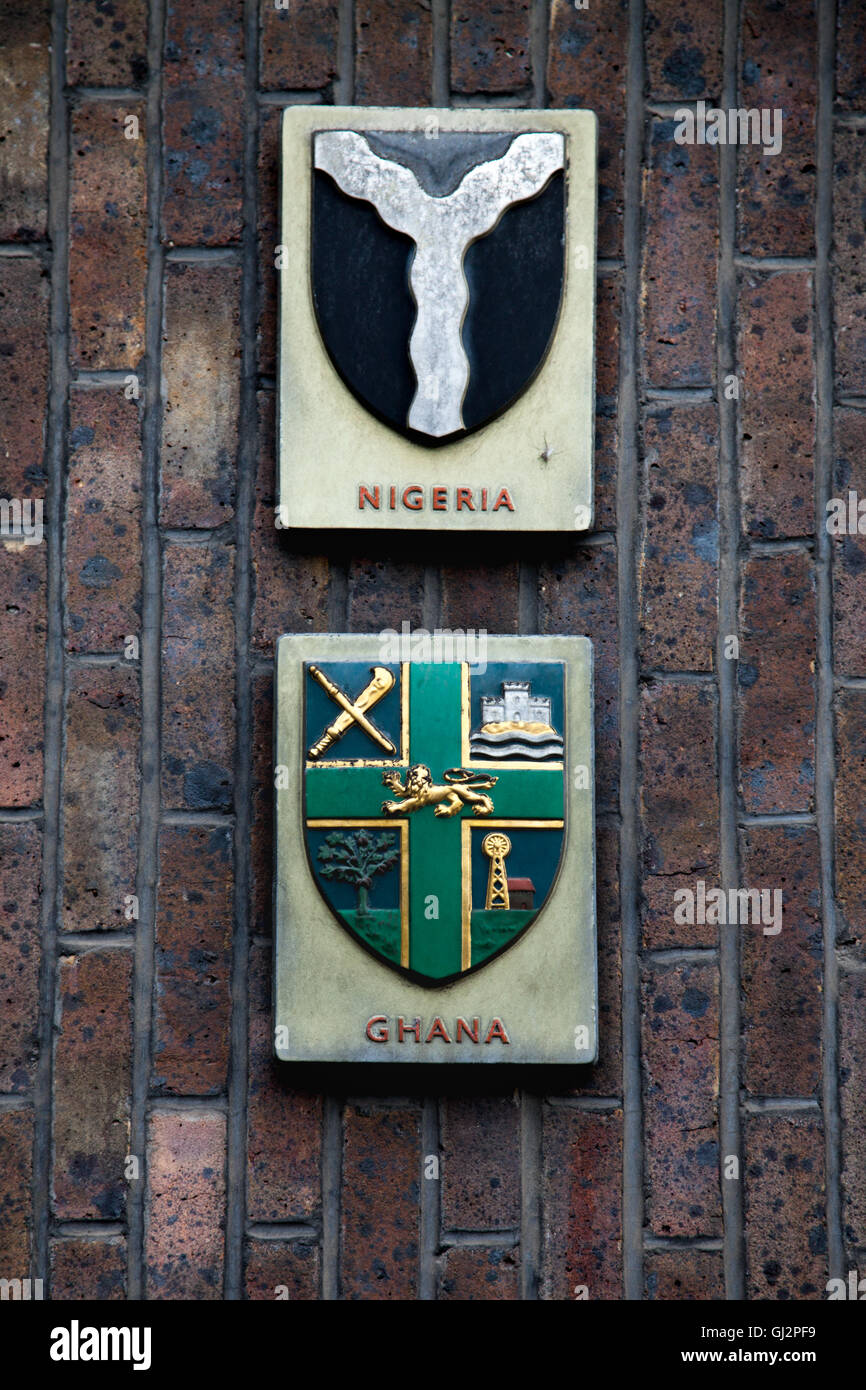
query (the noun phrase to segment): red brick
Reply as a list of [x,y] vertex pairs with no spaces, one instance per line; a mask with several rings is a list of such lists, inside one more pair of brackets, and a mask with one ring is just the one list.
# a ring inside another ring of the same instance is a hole
[[721,1251],[705,1251],[687,1247],[674,1250],[649,1250],[644,1255],[644,1276],[645,1298],[654,1301],[712,1301],[725,1299],[724,1267]]
[[441,1202],[443,1227],[453,1230],[477,1231],[516,1227],[520,1220],[520,1110],[515,1096],[486,1097],[474,1096],[444,1100],[442,1108],[441,1161]]
[[273,0],[262,0],[260,8],[261,22],[260,45],[260,81],[263,89],[314,90],[326,87],[337,74],[337,46],[339,30],[339,9],[334,0],[307,0],[301,5],[291,3],[278,10]]
[[234,630],[232,617],[233,555],[227,548],[192,545],[168,545],[164,560],[163,664],[163,796],[165,806],[197,810],[228,810],[232,803],[232,773],[234,754]]
[[531,82],[532,71],[530,49],[530,7],[529,0],[459,0],[452,8],[450,41],[452,84],[454,90],[461,93],[491,93],[516,91]]
[[838,0],[837,11],[836,80],[836,104],[840,110],[862,112],[866,106],[866,65],[862,56],[866,50],[866,16],[860,0]]
[[417,560],[418,548],[417,537],[398,539],[392,535],[389,540],[387,561],[377,548],[375,554],[362,555],[351,561],[349,569],[349,631],[375,632],[387,629],[402,632],[402,622],[408,622],[414,628],[423,627],[424,581],[424,565]]
[[24,807],[38,802],[42,796],[43,774],[43,728],[45,671],[43,654],[46,630],[46,595],[45,546],[6,540],[0,543],[0,591],[3,603],[3,641],[0,662],[0,796],[6,807]]
[[721,91],[722,75],[722,34],[723,0],[712,0],[695,7],[690,0],[648,0],[645,12],[644,27],[649,93],[655,100],[668,100],[718,97]]
[[44,466],[45,424],[48,383],[48,282],[37,261],[24,258],[0,261],[0,349],[4,368],[0,375],[0,496],[7,499],[45,497],[46,477]]
[[[543,1122],[543,1223],[544,1237],[542,1290],[544,1299],[564,1301],[586,1296],[592,1301],[622,1299],[621,1269],[622,1261],[621,1208],[622,1174],[622,1113],[618,1110],[607,1114],[559,1106],[546,1107]],[[575,1292],[585,1287],[586,1295]]]
[[587,1076],[576,1093],[609,1097],[619,1095],[622,1085],[621,1034],[621,1007],[622,985],[621,958],[621,908],[619,890],[619,835],[617,827],[596,823],[596,875],[599,1056],[595,1065],[586,1069]]
[[814,375],[812,353],[812,274],[800,272],[762,276],[749,272],[742,277],[739,301],[740,421],[744,526],[752,536],[763,539],[814,534]]
[[232,919],[232,833],[228,827],[163,826],[160,837],[160,865],[156,925],[156,1000],[154,1033],[153,1088],[158,1094],[207,1095],[220,1092],[226,1085],[230,1040],[230,986]]
[[718,520],[717,497],[718,446],[717,407],[712,404],[683,408],[660,408],[643,422],[647,497],[641,576],[641,650],[644,666],[658,670],[707,672],[713,670],[717,620],[718,568]]
[[215,527],[233,519],[240,383],[240,269],[223,265],[169,264],[166,279],[165,327],[162,366],[165,399],[161,449],[161,524],[171,527]]
[[748,889],[782,890],[782,931],[777,935],[765,935],[761,924],[741,925],[744,1047],[744,1087],[751,1094],[761,1096],[816,1096],[821,1086],[821,1041],[823,998],[823,943],[820,894],[820,854],[816,830],[810,827],[782,827],[751,827],[742,833],[742,882]]
[[307,1242],[291,1242],[251,1239],[247,1243],[245,1277],[245,1297],[250,1300],[293,1301],[316,1301],[319,1296],[320,1272],[320,1259],[318,1247]]
[[22,1094],[28,1091],[34,1075],[38,1049],[37,1024],[39,989],[39,902],[41,871],[41,833],[33,823],[0,823],[0,861],[3,865],[5,882],[0,903],[0,1070],[0,1092]]
[[139,808],[139,748],[141,715],[137,669],[120,665],[73,669],[68,675],[67,718],[63,804],[64,812],[64,858],[63,929],[68,932],[111,929],[134,930],[135,918],[126,915],[133,908],[125,899],[136,892],[137,843]]
[[866,130],[841,128],[836,130],[834,146],[834,228],[833,241],[835,256],[834,292],[835,368],[837,388],[840,392],[855,394],[866,392],[866,298],[863,291],[863,254],[866,237],[863,208],[866,201]]
[[131,992],[133,957],[129,949],[108,949],[61,957],[59,974],[60,1018],[55,1055],[54,1096],[54,1214],[61,1219],[117,1219],[125,1212],[127,1184],[123,1163],[128,1152],[132,1050]]
[[47,208],[47,167],[50,85],[50,4],[45,0],[3,0],[0,4],[0,65],[5,75],[0,101],[0,141],[4,150],[0,178],[0,241],[30,240],[45,237]]
[[809,557],[801,552],[753,558],[744,566],[740,624],[741,630],[738,675],[740,691],[740,762],[745,810],[750,813],[806,811],[811,808],[814,782],[815,658],[815,600]]
[[603,276],[598,280],[596,294],[595,393],[595,433],[594,456],[595,490],[595,531],[613,529],[616,524],[616,491],[618,455],[617,409],[618,405],[619,329],[619,313],[621,297],[621,276],[617,274]]
[[841,1170],[844,1236],[846,1245],[852,1254],[866,1247],[866,1065],[866,974],[842,970],[839,982],[839,1058],[840,1104],[842,1127],[842,1155]]
[[[835,536],[831,533],[834,551],[833,560],[834,612],[833,626],[834,668],[837,674],[848,676],[866,676],[866,586],[862,573],[866,567],[866,540],[860,535],[858,517],[858,533]],[[847,529],[850,490],[856,493],[858,502],[866,501],[866,412],[839,408],[835,413],[835,464],[833,485],[835,497],[844,504],[844,521]],[[826,521],[834,514],[828,513]]]
[[273,746],[274,724],[274,681],[272,672],[268,671],[252,677],[252,798],[250,844],[251,902],[251,931],[256,934],[270,936],[272,931],[273,828],[274,814],[274,767]]
[[547,84],[552,106],[559,108],[586,108],[596,111],[599,124],[598,199],[598,256],[617,257],[622,251],[623,176],[628,32],[628,0],[609,0],[603,5],[590,5],[584,10],[576,10],[572,0],[552,0],[548,51]]
[[141,445],[138,406],[120,391],[74,391],[70,397],[69,468],[67,487],[66,573],[67,592],[66,647],[71,652],[123,652],[127,636],[140,634],[141,595]]
[[254,601],[252,642],[253,648],[272,658],[277,637],[285,632],[328,631],[328,560],[313,550],[300,532],[280,530],[275,525],[276,488],[274,446],[274,394],[263,390],[259,395],[259,439],[255,510],[252,535]]
[[156,1300],[221,1300],[223,1295],[225,1195],[226,1122],[224,1114],[209,1112],[168,1112],[156,1110],[150,1118],[148,1153],[148,1218],[146,1246],[147,1297]]
[[814,203],[816,174],[817,26],[815,0],[789,0],[781,7],[773,0],[747,0],[742,13],[742,36],[739,65],[740,81],[739,108],[780,113],[782,148],[777,154],[766,153],[760,144],[742,144],[738,150],[739,179],[738,242],[741,251],[751,254],[807,256],[814,253]]
[[244,135],[243,24],[243,0],[224,0],[217,18],[210,0],[170,0],[166,8],[164,84],[165,187],[162,224],[165,241],[182,245],[220,245],[237,241],[241,234]]
[[449,1249],[443,1259],[438,1295],[439,1301],[516,1301],[520,1299],[519,1269],[519,1253],[512,1249],[491,1249],[475,1247],[458,1247]]
[[709,685],[651,684],[644,690],[641,729],[643,852],[645,912],[643,934],[647,948],[690,947],[715,944],[719,929],[713,924],[679,924],[674,921],[677,891],[686,888],[696,893],[698,879],[716,888],[719,871],[719,817],[716,775],[716,700]]
[[354,99],[358,105],[375,105],[425,106],[430,103],[432,91],[432,18],[430,5],[421,0],[358,0],[355,11],[355,36],[356,54]]
[[613,546],[586,546],[566,540],[558,551],[539,566],[539,631],[545,634],[584,634],[590,636],[594,646],[595,762],[595,796],[598,811],[615,810],[618,804],[619,732],[619,663],[618,654],[616,554]]
[[519,566],[514,556],[513,538],[509,537],[501,552],[486,556],[483,563],[473,564],[467,555],[467,563],[443,566],[441,573],[442,624],[452,629],[478,632],[483,629],[488,633],[517,633],[519,620],[518,605]]
[[120,1301],[126,1298],[127,1252],[125,1239],[119,1237],[110,1239],[63,1239],[53,1241],[51,1247],[51,1296],[54,1301]]
[[290,1070],[275,1060],[271,992],[272,959],[271,946],[255,943],[250,954],[250,1041],[247,1149],[248,1153],[247,1194],[249,1219],[267,1222],[309,1218],[319,1209],[321,1200],[320,1164],[321,1153],[322,1097],[293,1085]]
[[419,1214],[421,1167],[419,1111],[407,1108],[366,1106],[357,1104],[346,1109],[343,1160],[341,1267],[343,1297],[355,1300],[416,1299],[418,1286]]
[[[70,354],[73,361],[89,369],[135,368],[144,352],[147,209],[145,108],[143,103],[94,102],[75,109],[72,113],[69,216]],[[135,116],[139,123],[138,138],[126,138],[128,116]]]
[[836,721],[836,775],[835,808],[836,880],[837,899],[843,918],[839,935],[856,946],[861,955],[866,944],[866,806],[866,699],[860,690],[841,690],[837,698]]
[[276,248],[280,240],[278,192],[279,188],[281,109],[271,107],[263,110],[260,119],[258,161],[258,293],[259,309],[257,324],[258,366],[261,373],[275,376],[277,356],[277,327],[278,275],[275,264]]
[[148,74],[147,51],[147,0],[113,0],[107,5],[104,0],[69,0],[67,14],[67,82],[71,85],[106,87],[140,85],[146,81]]
[[700,387],[712,384],[716,376],[715,330],[718,223],[718,152],[712,145],[679,145],[674,141],[675,120],[654,120],[650,128],[651,149],[646,188],[646,231],[643,260],[643,294],[644,370],[648,384],[658,387]]
[[646,969],[642,992],[642,1051],[645,1093],[644,1107],[646,1222],[655,1236],[717,1236],[722,1232],[719,1139],[717,1117],[719,1052],[718,967],[672,964]]
[[746,1298],[783,1301],[824,1298],[827,1279],[824,1170],[824,1137],[819,1119],[804,1115],[783,1116],[758,1115],[746,1117],[744,1191],[747,1276]]
[[4,1199],[0,1204],[0,1266],[4,1271],[4,1278],[31,1278],[30,1215],[33,1131],[33,1117],[29,1110],[0,1111],[0,1169],[4,1176]]

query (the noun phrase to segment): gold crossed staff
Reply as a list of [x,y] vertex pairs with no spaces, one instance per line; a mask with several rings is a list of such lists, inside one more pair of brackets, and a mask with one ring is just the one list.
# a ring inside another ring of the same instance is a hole
[[308,752],[308,759],[316,760],[355,724],[360,728],[390,756],[396,752],[395,746],[390,739],[374,726],[365,713],[383,698],[395,685],[395,675],[386,668],[379,666],[372,668],[372,679],[353,702],[317,665],[311,664],[308,668],[311,675],[334,702],[341,707],[342,711]]

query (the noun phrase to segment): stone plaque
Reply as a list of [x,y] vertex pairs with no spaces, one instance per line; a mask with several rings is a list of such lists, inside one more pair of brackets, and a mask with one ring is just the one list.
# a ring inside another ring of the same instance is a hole
[[586,529],[592,525],[593,381],[597,120],[591,111],[415,110],[311,106],[286,108],[283,118],[281,202],[278,473],[277,525],[288,527],[517,531]]
[[276,680],[276,1051],[284,1061],[586,1063],[597,1051],[591,643],[583,637],[490,637],[471,650],[455,651],[460,634],[429,638],[423,651],[404,635],[286,635],[278,640]]

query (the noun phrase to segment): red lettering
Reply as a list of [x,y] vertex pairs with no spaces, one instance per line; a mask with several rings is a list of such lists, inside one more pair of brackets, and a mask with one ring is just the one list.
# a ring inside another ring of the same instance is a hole
[[420,1038],[421,1022],[420,1018],[416,1018],[412,1024],[406,1024],[402,1016],[398,1018],[398,1041],[403,1043],[405,1033],[414,1034],[415,1042],[420,1044]]
[[[404,489],[402,496],[402,503],[407,509],[416,510],[421,509],[423,505],[423,489],[418,486],[411,486]],[[410,500],[410,494],[417,494],[417,500]]]
[[359,509],[362,511],[368,502],[374,509],[379,509],[380,503],[380,488],[377,484],[372,491],[364,485],[359,485]]
[[491,1024],[487,1035],[485,1039],[485,1043],[490,1043],[495,1037],[505,1044],[510,1044],[510,1040],[502,1023],[499,1018],[494,1018]]
[[481,498],[482,496],[482,510],[485,511],[487,510],[487,490],[486,488],[482,490]]
[[432,509],[437,510],[447,510],[447,499],[446,501],[447,489],[443,486],[435,486],[432,490]]
[[[366,1026],[366,1036],[370,1041],[378,1043],[386,1043],[389,1039],[389,1032],[386,1016],[378,1015],[370,1018]],[[376,1032],[371,1031],[374,1027],[378,1028]],[[383,1029],[380,1025],[384,1025]]]
[[473,493],[471,488],[461,487],[457,489],[456,502],[456,510],[460,511],[464,505],[470,510],[474,510]]
[[501,506],[506,506],[512,513],[515,509],[507,489],[502,488],[492,509],[495,512]]
[[456,1042],[461,1043],[461,1035],[464,1031],[467,1036],[473,1043],[478,1044],[479,1038],[480,1019],[477,1017],[473,1017],[473,1027],[471,1028],[461,1016],[457,1021],[456,1030]]
[[437,1016],[434,1020],[429,1032],[425,1041],[428,1043],[436,1036],[441,1037],[445,1042],[450,1043],[451,1041],[444,1024],[441,1019]]
[[389,505],[391,510],[396,510],[396,487],[392,485],[390,488],[390,501]]

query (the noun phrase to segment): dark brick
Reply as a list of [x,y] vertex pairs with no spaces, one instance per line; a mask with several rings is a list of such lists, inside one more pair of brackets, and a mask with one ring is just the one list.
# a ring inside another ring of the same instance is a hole
[[811,807],[814,783],[815,657],[815,597],[808,555],[800,553],[751,558],[744,567],[740,622],[741,630],[738,672],[740,695],[740,761],[744,803],[747,813],[806,811]]
[[438,1301],[517,1301],[520,1297],[519,1272],[519,1252],[513,1249],[492,1249],[473,1247],[449,1248],[444,1257],[438,1293]]
[[725,1299],[725,1288],[722,1252],[683,1248],[674,1250],[649,1250],[644,1255],[644,1280],[645,1296],[649,1301],[712,1301]]
[[697,880],[705,881],[707,889],[717,886],[719,870],[719,817],[716,772],[716,700],[710,686],[652,684],[644,690],[641,727],[643,851],[645,912],[644,943],[648,948],[689,947],[715,944],[719,928],[712,924],[679,924],[674,921],[677,891],[685,888],[697,893]]
[[840,1106],[842,1126],[842,1156],[841,1169],[844,1237],[847,1248],[856,1260],[856,1252],[866,1248],[866,1065],[866,974],[842,970],[839,981],[839,1049]]
[[146,81],[148,74],[147,51],[147,5],[146,0],[92,0],[69,0],[67,15],[67,82],[71,85],[106,87],[140,85]]
[[0,1204],[0,1267],[6,1272],[5,1277],[26,1279],[31,1276],[31,1245],[30,1187],[32,1168],[33,1118],[31,1110],[0,1110],[0,1169],[4,1176],[4,1199]]
[[717,407],[710,404],[684,408],[663,408],[644,418],[644,454],[646,486],[645,528],[641,574],[641,652],[644,665],[652,669],[674,671],[712,671],[717,622],[718,566],[718,517],[717,494],[718,446]]
[[30,240],[45,237],[47,208],[47,165],[50,87],[50,4],[45,0],[3,0],[0,4],[0,66],[5,74],[0,95],[0,140],[3,150],[0,183],[0,241]]
[[417,541],[413,539],[410,543],[400,542],[390,537],[389,558],[370,555],[360,556],[351,561],[349,571],[349,630],[363,632],[390,630],[402,631],[402,623],[407,622],[414,628],[423,627],[424,581],[424,566],[415,557],[418,552]]
[[450,40],[452,86],[455,91],[466,94],[508,92],[522,88],[530,82],[532,73],[530,50],[530,0],[499,0],[491,4],[486,0],[459,0],[452,8]]
[[3,637],[0,657],[0,798],[6,807],[24,807],[38,802],[42,796],[43,774],[43,725],[45,674],[43,653],[46,630],[46,546],[4,539],[0,544],[0,592],[3,604]]
[[274,394],[263,390],[259,395],[259,443],[255,509],[252,536],[254,603],[252,642],[253,648],[271,657],[277,637],[285,632],[328,631],[328,560],[315,552],[315,541],[310,545],[301,532],[280,530],[275,525],[276,488],[274,446]]
[[688,0],[648,0],[645,12],[644,27],[649,94],[657,100],[670,100],[718,97],[721,91],[722,73],[722,36],[723,0],[711,0],[697,7]]
[[165,806],[196,810],[226,810],[231,807],[234,748],[234,630],[232,617],[233,557],[229,549],[172,544],[166,548],[164,562],[163,669],[163,794]]
[[271,936],[272,928],[274,781],[273,737],[274,733],[274,680],[270,671],[252,677],[252,799],[250,843],[251,901],[251,929],[255,934]]
[[548,51],[547,84],[552,106],[559,108],[587,108],[596,111],[599,124],[598,195],[598,256],[617,257],[622,250],[623,172],[628,32],[628,0],[609,0],[603,5],[591,5],[585,10],[576,10],[571,0],[552,0]]
[[864,155],[866,130],[841,128],[836,130],[834,142],[834,224],[833,243],[835,255],[834,292],[835,368],[837,388],[840,392],[855,394],[866,392],[866,300],[863,277],[863,255],[866,242],[866,159]]
[[646,1221],[654,1236],[720,1236],[722,1228],[719,1139],[717,1115],[719,1058],[718,967],[671,964],[645,970],[642,992],[642,1052],[645,1092],[644,1127],[646,1151],[645,1159]]
[[0,347],[4,369],[0,373],[0,496],[6,499],[44,498],[47,478],[44,463],[46,401],[48,380],[48,282],[36,261],[23,258],[0,261],[0,319],[3,325]]
[[127,1155],[132,1058],[131,992],[133,957],[128,948],[87,951],[60,959],[60,1019],[55,1058],[54,1093],[54,1215],[63,1220],[117,1220],[125,1212],[127,1184],[123,1161]]
[[137,403],[117,391],[73,391],[70,401],[67,496],[66,567],[67,603],[66,618],[66,646],[70,652],[121,653],[127,637],[140,634],[141,598],[141,438]]
[[161,448],[161,523],[170,527],[216,527],[233,518],[240,384],[240,270],[231,266],[170,264],[167,269],[164,344],[162,366],[165,399]]
[[419,1218],[421,1167],[419,1112],[415,1109],[355,1104],[346,1109],[343,1157],[343,1193],[341,1232],[341,1272],[343,1297],[355,1300],[416,1299],[418,1284]]
[[451,565],[443,566],[441,573],[442,624],[452,629],[477,632],[482,629],[488,633],[517,633],[519,620],[518,606],[519,566],[513,554],[513,542],[510,537],[504,554],[491,555],[487,563]]
[[160,866],[156,926],[156,1000],[154,1033],[153,1090],[159,1094],[208,1095],[220,1092],[226,1085],[230,1040],[230,985],[232,918],[232,833],[228,827],[163,826],[160,837]]
[[314,90],[326,87],[337,74],[337,47],[339,28],[339,7],[333,0],[306,0],[302,5],[291,3],[278,10],[273,0],[261,0],[260,65],[260,81],[263,89]]
[[430,5],[422,0],[358,0],[355,9],[355,103],[363,105],[381,105],[424,106],[430,103],[432,91],[432,17]]
[[621,298],[621,276],[617,274],[600,276],[597,284],[596,299],[595,388],[595,432],[594,455],[595,493],[595,531],[613,529],[616,524],[616,497],[618,454],[617,410],[618,404],[619,332],[619,313]]
[[866,808],[866,698],[861,690],[841,690],[837,696],[836,731],[835,843],[836,847],[836,884],[837,900],[844,920],[840,924],[840,936],[856,946],[861,956],[866,942]]
[[747,1279],[746,1298],[784,1301],[824,1298],[827,1279],[827,1253],[824,1193],[824,1136],[819,1119],[804,1115],[755,1115],[746,1117],[744,1140],[745,1162],[744,1185]]
[[243,0],[223,0],[217,21],[210,0],[170,0],[166,9],[164,81],[165,190],[162,221],[164,240],[182,245],[219,245],[237,241],[241,234],[244,135],[243,24]]
[[445,1099],[442,1110],[441,1161],[441,1189],[442,1223],[446,1229],[476,1231],[516,1227],[520,1220],[520,1112],[516,1096],[500,1097],[477,1097]]
[[616,551],[613,546],[586,546],[557,540],[554,553],[539,565],[539,631],[545,634],[584,634],[590,636],[594,646],[595,758],[595,796],[598,811],[616,810],[618,803],[619,730],[619,667],[616,601],[617,585]]
[[[857,534],[833,535],[833,567],[834,605],[833,628],[834,668],[838,675],[866,677],[866,581],[862,575],[866,566],[866,539],[858,531],[861,523],[866,533],[866,519],[858,520]],[[838,409],[835,413],[835,447],[834,494],[844,505],[843,521],[847,530],[850,491],[856,492],[858,504],[866,501],[866,412],[850,409]],[[828,513],[828,523],[835,513]]]
[[646,231],[643,260],[643,302],[644,370],[648,384],[658,387],[700,387],[712,384],[715,378],[715,331],[718,222],[718,152],[714,146],[678,145],[673,138],[677,122],[670,118],[650,122],[651,153],[646,188]]
[[110,1239],[67,1238],[54,1240],[51,1245],[51,1296],[54,1301],[77,1301],[81,1300],[112,1301],[126,1300],[127,1255],[126,1242],[121,1236]]
[[258,291],[259,309],[257,327],[258,363],[260,373],[275,375],[277,358],[278,276],[275,263],[276,249],[280,242],[278,193],[279,189],[281,109],[265,108],[260,116],[258,162]]
[[320,1260],[318,1246],[305,1242],[289,1242],[249,1239],[246,1246],[245,1297],[251,1300],[266,1300],[315,1301],[319,1298]]
[[122,666],[74,668],[68,675],[67,717],[63,805],[64,811],[64,931],[71,932],[112,929],[134,930],[135,919],[126,897],[135,894],[139,801],[139,750],[141,713],[137,669]]
[[823,998],[823,944],[820,892],[820,854],[816,830],[810,827],[751,827],[742,833],[742,885],[750,889],[782,890],[782,931],[777,935],[765,935],[762,925],[752,924],[740,926],[743,983],[744,1083],[746,1090],[757,1096],[805,1096],[818,1093],[821,1083],[821,1041]]
[[309,1218],[318,1210],[321,1200],[321,1151],[322,1097],[292,1085],[289,1069],[275,1060],[271,994],[272,955],[270,945],[255,943],[250,955],[250,1041],[247,1149],[248,1157],[247,1182],[249,1219],[267,1222]]
[[[70,178],[69,257],[71,360],[89,369],[135,368],[144,353],[147,210],[145,109],[143,103],[92,102],[72,111]],[[139,138],[127,138],[125,121],[132,114],[139,122]]]
[[0,861],[3,865],[5,884],[2,895],[0,925],[0,1092],[24,1094],[29,1090],[35,1070],[38,1046],[37,1028],[40,954],[39,943],[39,902],[41,871],[41,832],[33,823],[0,824]]
[[738,150],[739,179],[738,242],[741,251],[752,254],[807,256],[814,253],[814,204],[816,173],[817,27],[815,0],[787,0],[783,7],[774,0],[746,0],[742,14],[739,108],[780,113],[782,142],[779,153],[766,153],[760,144],[742,144]]
[[838,0],[837,9],[836,80],[836,103],[840,110],[862,112],[866,106],[866,65],[862,56],[866,50],[866,13],[860,0]]
[[759,540],[814,534],[814,375],[812,353],[812,275],[801,272],[761,276],[749,272],[742,277],[739,302],[740,422],[744,527]]
[[156,1110],[150,1117],[148,1148],[148,1217],[146,1245],[147,1297],[156,1300],[222,1300],[223,1294],[225,1195],[226,1116],[215,1112],[181,1113]]
[[547,1300],[571,1301],[578,1297],[616,1301],[622,1298],[621,1268],[622,1114],[619,1110],[606,1114],[560,1106],[547,1106],[543,1118],[543,1227],[545,1235],[543,1252],[542,1295]]

